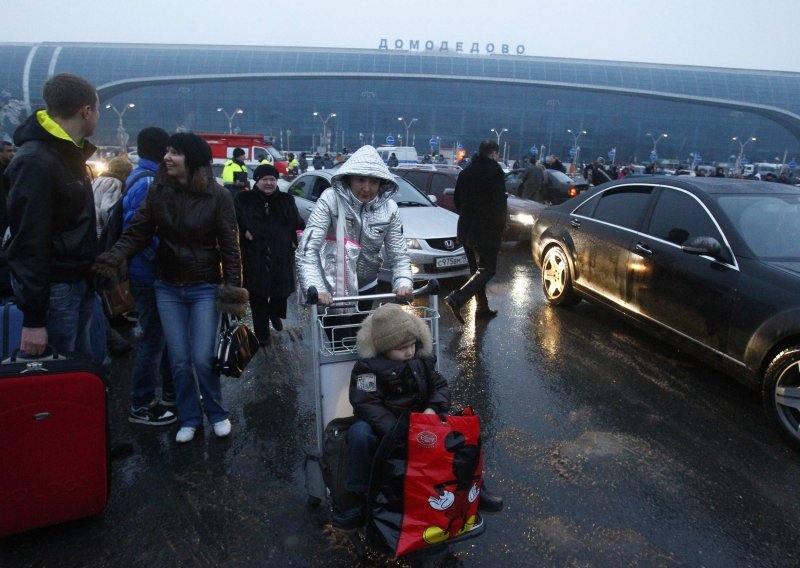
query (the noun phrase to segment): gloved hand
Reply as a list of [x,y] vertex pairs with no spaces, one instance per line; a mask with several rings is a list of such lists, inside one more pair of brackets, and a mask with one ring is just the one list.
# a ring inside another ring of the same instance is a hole
[[98,255],[92,267],[92,271],[97,275],[97,280],[100,287],[110,288],[115,286],[127,277],[127,264],[126,259],[122,256],[109,251]]
[[217,308],[220,312],[240,317],[246,313],[247,304],[249,300],[249,293],[246,289],[226,284],[219,286],[217,301]]

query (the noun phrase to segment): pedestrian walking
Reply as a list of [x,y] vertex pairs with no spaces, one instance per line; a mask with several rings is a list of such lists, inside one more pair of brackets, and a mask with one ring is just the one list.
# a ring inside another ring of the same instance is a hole
[[299,213],[293,197],[276,189],[280,172],[272,165],[261,165],[253,172],[254,190],[238,194],[234,201],[240,237],[244,286],[249,292],[255,333],[262,347],[270,343],[270,323],[277,332],[283,329],[282,321],[287,316],[287,299],[295,290],[295,277],[294,252],[297,245],[297,233],[305,228],[305,223]]
[[451,293],[444,299],[457,320],[463,324],[462,308],[474,295],[477,305],[475,318],[490,318],[497,315],[497,311],[489,307],[485,287],[496,271],[497,259],[506,223],[507,207],[503,170],[497,162],[499,155],[499,146],[495,141],[487,140],[480,143],[478,154],[473,157],[469,165],[460,173],[456,182],[454,201],[459,214],[457,236],[464,248],[472,276],[461,288]]

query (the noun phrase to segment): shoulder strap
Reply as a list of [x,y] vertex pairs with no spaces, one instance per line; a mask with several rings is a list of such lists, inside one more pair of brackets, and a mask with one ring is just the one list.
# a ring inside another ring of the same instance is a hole
[[155,172],[147,170],[140,172],[131,178],[129,182],[125,183],[123,188],[122,195],[126,195],[129,189],[138,181],[146,177],[150,177],[155,178]]

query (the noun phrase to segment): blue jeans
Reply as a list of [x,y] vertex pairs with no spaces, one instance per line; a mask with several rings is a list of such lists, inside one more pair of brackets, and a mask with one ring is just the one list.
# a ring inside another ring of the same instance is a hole
[[346,490],[357,493],[365,493],[369,488],[369,484],[373,458],[378,445],[378,439],[369,423],[363,420],[358,420],[349,427],[347,434],[348,456]]
[[[97,296],[89,287],[86,280],[72,283],[62,283],[56,282],[50,283],[49,307],[46,318],[46,328],[48,336],[48,344],[52,346],[60,353],[80,352],[95,358],[100,355],[93,352],[91,338],[91,328],[93,313]],[[15,292],[19,294],[19,285],[12,277],[12,286]],[[101,359],[98,363],[103,364]]]
[[132,373],[131,388],[131,407],[148,407],[155,399],[155,389],[160,370],[162,381],[162,393],[174,393],[175,389],[170,368],[161,321],[156,300],[156,293],[153,284],[141,284],[130,281],[130,288],[135,300],[135,304],[142,333],[137,349]]
[[156,280],[154,284],[158,309],[164,332],[176,393],[177,411],[181,426],[197,428],[202,424],[203,412],[212,424],[228,418],[228,411],[222,402],[219,376],[214,372],[213,363],[219,314],[216,309],[217,286],[213,284],[178,286]]

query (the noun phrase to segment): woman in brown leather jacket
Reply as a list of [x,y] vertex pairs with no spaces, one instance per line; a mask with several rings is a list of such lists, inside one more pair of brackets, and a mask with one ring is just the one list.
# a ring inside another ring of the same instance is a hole
[[113,248],[99,257],[95,269],[101,276],[115,276],[132,255],[148,246],[155,235],[159,237],[155,287],[158,308],[165,334],[171,368],[176,386],[178,418],[181,426],[175,440],[180,443],[191,441],[205,414],[218,437],[228,436],[231,428],[227,410],[222,401],[219,377],[213,369],[214,350],[219,311],[238,312],[247,301],[247,291],[241,288],[241,265],[236,218],[231,194],[215,183],[210,167],[212,155],[207,143],[195,134],[179,133],[171,136],[167,144],[167,152],[145,201],[138,209],[131,223]]

